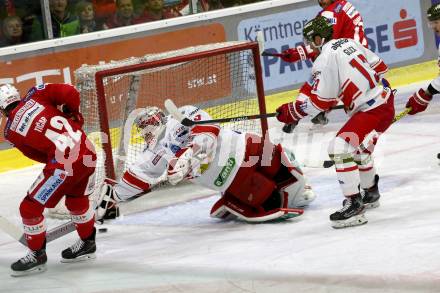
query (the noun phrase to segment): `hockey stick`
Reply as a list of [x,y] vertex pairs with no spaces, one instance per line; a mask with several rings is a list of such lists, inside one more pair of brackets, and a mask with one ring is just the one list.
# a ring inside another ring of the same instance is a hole
[[196,125],[208,124],[221,123],[233,122],[242,121],[261,118],[274,117],[278,115],[278,113],[270,113],[250,115],[228,118],[224,118],[208,120],[198,121],[193,121],[182,115],[179,111],[177,107],[172,100],[168,99],[164,103],[165,108],[171,115],[183,125],[188,127]]
[[[321,112],[311,119],[311,121],[313,124],[317,124],[326,125],[328,122],[326,115],[328,112],[328,111],[324,111],[322,112]],[[290,124],[285,124],[282,129],[284,133],[292,133],[295,127],[297,126],[298,122]],[[330,109],[331,110],[344,109],[344,105],[338,105],[331,108]]]
[[411,107],[407,108],[406,109],[395,116],[392,123],[396,122],[402,118],[403,117],[407,115],[412,109]]
[[[412,109],[411,107],[409,108],[407,108],[395,116],[392,123],[394,123],[398,121],[409,113]],[[333,166],[335,161],[327,160],[323,162],[323,168],[329,168]]]
[[[267,56],[282,57],[282,54],[280,53],[271,53],[267,51],[265,51],[264,40],[264,36],[262,31],[260,30],[255,34],[257,35],[256,38],[259,45],[259,51],[261,52],[261,56]],[[298,122],[290,124],[288,124],[287,123],[283,125],[282,131],[286,133],[292,133]]]
[[[22,232],[20,228],[15,225],[2,216],[0,216],[0,230],[1,230],[22,244],[27,247],[27,242],[25,236]],[[75,230],[75,226],[72,220],[62,224],[50,230],[46,234],[46,242],[50,242],[59,238]]]
[[260,54],[263,56],[270,56],[277,57],[281,57],[284,56],[280,53],[271,53],[267,51],[264,51]]

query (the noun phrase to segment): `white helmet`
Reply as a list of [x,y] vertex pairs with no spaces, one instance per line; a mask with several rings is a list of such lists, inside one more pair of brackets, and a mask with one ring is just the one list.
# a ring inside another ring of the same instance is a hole
[[18,90],[13,86],[10,84],[5,84],[0,86],[0,110],[4,110],[11,104],[15,102],[17,102],[21,100]]
[[148,147],[154,147],[158,140],[161,134],[162,134],[166,127],[167,118],[164,113],[160,108],[156,107],[147,107],[142,110],[136,117],[134,122],[140,131],[140,134],[144,139]]
[[197,121],[212,120],[212,118],[208,113],[201,109],[197,107],[190,105],[187,105],[180,107],[179,110],[184,116],[193,121]]

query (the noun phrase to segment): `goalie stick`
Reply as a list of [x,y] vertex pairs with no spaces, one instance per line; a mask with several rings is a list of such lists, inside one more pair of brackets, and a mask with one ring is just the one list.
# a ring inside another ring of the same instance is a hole
[[167,99],[164,103],[166,110],[177,120],[183,125],[188,127],[196,125],[222,123],[241,121],[255,119],[271,117],[274,117],[278,115],[278,113],[270,113],[250,115],[228,118],[224,118],[208,120],[198,121],[193,121],[189,119],[181,114],[177,107],[171,99]]
[[[25,236],[22,232],[20,228],[15,225],[2,216],[0,216],[0,230],[1,230],[22,244],[27,247],[27,242]],[[71,232],[75,231],[75,226],[72,220],[62,224],[46,232],[46,242],[50,242],[70,233]]]
[[[233,122],[240,121],[272,117],[276,117],[279,113],[275,112],[276,113],[267,113],[263,114],[247,115],[228,118],[223,118],[208,120],[197,121],[193,121],[182,115],[179,111],[177,107],[171,99],[167,99],[164,103],[166,110],[178,120],[183,125],[188,127],[196,125]],[[283,129],[287,126],[292,126],[293,128],[298,124],[296,123],[294,124],[285,124]],[[342,104],[331,108],[334,109],[339,109],[343,108]],[[317,120],[320,113],[312,119]]]

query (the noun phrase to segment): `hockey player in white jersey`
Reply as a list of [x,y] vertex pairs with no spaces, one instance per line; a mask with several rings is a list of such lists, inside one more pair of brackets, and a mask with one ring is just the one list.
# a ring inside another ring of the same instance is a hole
[[[440,93],[440,75],[430,83],[426,89],[421,88],[410,97],[406,105],[406,108],[411,108],[411,111],[407,114],[413,115],[417,113],[425,111],[431,101],[433,96]],[[433,29],[434,33],[440,36],[440,3],[432,5],[428,10],[427,15],[429,26]],[[440,47],[439,50],[439,54],[438,63],[440,67]]]
[[303,31],[305,39],[319,55],[314,63],[308,92],[300,94],[295,101],[281,106],[277,109],[279,121],[286,123],[295,123],[306,116],[313,116],[317,113],[327,110],[334,106],[339,102],[343,103],[349,119],[331,142],[328,149],[329,156],[335,163],[337,177],[344,196],[343,208],[330,215],[330,219],[334,228],[340,228],[368,223],[363,211],[367,207],[377,207],[379,203],[378,177],[373,162],[372,153],[380,134],[384,132],[392,123],[394,116],[394,94],[390,88],[382,86],[379,82],[382,76],[388,69],[384,62],[375,54],[358,43],[348,39],[332,39],[333,28],[330,22],[321,15],[306,24]]
[[[192,127],[183,126],[180,122],[170,116],[166,117],[158,107],[149,107],[139,114],[135,121],[146,141],[148,146],[136,162],[127,169],[119,182],[113,184],[108,181],[102,186],[97,212],[97,219],[101,218],[107,208],[115,203],[132,199],[149,192],[158,183],[167,180],[174,185],[184,180],[190,180],[195,184],[204,186],[219,192],[222,196],[211,209],[211,216],[224,219],[238,218],[248,222],[261,222],[282,218],[288,218],[302,214],[303,210],[298,208],[307,205],[316,197],[310,187],[306,185],[304,177],[295,160],[279,144],[275,145],[255,134],[240,133],[214,125],[196,125]],[[179,109],[184,116],[194,121],[211,119],[207,113],[193,106],[184,106]]]

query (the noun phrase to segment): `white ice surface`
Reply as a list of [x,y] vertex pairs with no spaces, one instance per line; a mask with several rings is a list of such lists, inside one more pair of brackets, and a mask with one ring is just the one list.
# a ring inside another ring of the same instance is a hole
[[[59,263],[60,251],[77,239],[74,233],[48,244],[48,271],[43,274],[20,278],[9,277],[9,265],[25,254],[25,248],[0,231],[0,292],[246,292],[440,292],[440,168],[436,156],[440,149],[440,104],[437,100],[430,106],[429,110],[416,116],[407,116],[391,127],[381,139],[376,150],[382,197],[380,207],[366,213],[369,223],[363,226],[337,230],[331,228],[328,218],[329,214],[340,208],[342,199],[334,169],[304,168],[318,196],[302,216],[282,223],[262,224],[224,223],[209,217],[210,206],[218,199],[216,195],[126,216],[106,226],[109,232],[97,235],[97,260],[88,263],[66,264]],[[19,224],[18,207],[20,200],[42,167],[34,167],[23,170],[0,174],[0,214]],[[292,145],[293,135],[282,136],[283,142],[293,149],[313,150],[311,155],[304,151],[298,155],[302,160],[317,161],[325,158],[326,139],[332,137],[327,134],[315,137],[305,134],[310,124],[305,122],[296,129],[297,145]],[[330,115],[331,123],[323,129],[326,133],[337,130],[345,119],[343,111],[336,111]],[[398,112],[404,108],[403,99],[418,86],[400,89],[400,97],[396,103]],[[271,136],[280,132],[276,122],[271,121]],[[60,222],[51,220],[47,223],[52,226]]]

